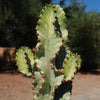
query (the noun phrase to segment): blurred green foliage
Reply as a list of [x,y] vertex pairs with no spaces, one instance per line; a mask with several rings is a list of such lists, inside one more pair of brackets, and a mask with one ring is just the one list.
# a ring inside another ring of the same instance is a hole
[[87,69],[96,68],[98,66],[100,66],[100,13],[95,11],[87,12],[85,10],[86,6],[84,2],[77,2],[77,0],[71,0],[71,4],[67,6],[66,5],[64,9],[69,20],[68,23],[68,29],[70,37],[70,39],[69,43],[70,47],[73,52],[77,52],[81,55],[83,63],[82,64],[82,69],[87,70]]
[[[66,16],[68,19],[67,25],[68,24],[67,28],[69,32],[70,37],[70,40],[68,44],[73,52],[77,52],[82,56],[83,66],[85,66],[81,68],[88,69],[93,68],[97,66],[100,66],[100,13],[95,11],[87,12],[85,11],[86,5],[84,2],[77,2],[77,0],[70,0],[71,3],[69,5],[65,5],[65,3],[64,2],[68,0],[60,0],[59,4],[63,7],[66,13]],[[36,23],[38,19],[39,14],[41,10],[45,3],[49,3],[52,1],[50,0],[8,0],[0,0],[0,46],[12,46],[19,47],[25,45],[29,47],[34,47],[32,46],[36,45],[36,38],[35,31]]]
[[27,45],[31,47],[36,44],[36,40],[35,29],[36,23],[38,19],[38,16],[41,10],[45,3],[49,3],[52,1],[50,0],[0,0],[0,46],[14,46],[19,47],[23,45]]

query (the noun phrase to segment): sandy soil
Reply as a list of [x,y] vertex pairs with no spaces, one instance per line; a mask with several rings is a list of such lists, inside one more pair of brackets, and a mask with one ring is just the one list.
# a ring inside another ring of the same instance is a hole
[[16,75],[12,74],[0,74],[0,100],[33,100],[32,89],[32,83],[31,85],[32,81],[30,78],[24,77],[24,76],[20,74]]
[[[0,100],[33,100],[32,87],[32,79],[30,78],[28,78],[22,75],[23,74],[17,74],[3,73],[1,74],[0,75]],[[74,81],[73,84],[73,88],[72,93],[71,100],[100,100],[100,75],[90,74],[84,74],[78,73],[75,77],[73,81]]]
[[82,74],[78,73],[75,77],[74,79],[72,93],[71,100],[100,100],[100,73],[99,75],[91,74]]

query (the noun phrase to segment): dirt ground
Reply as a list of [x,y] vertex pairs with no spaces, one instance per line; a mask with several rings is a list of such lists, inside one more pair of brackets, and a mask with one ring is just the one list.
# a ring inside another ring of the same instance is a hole
[[75,77],[73,81],[75,82],[73,82],[73,86],[71,100],[100,100],[100,73],[96,74],[89,74],[91,73],[84,74],[78,73]]
[[[21,74],[15,73],[14,74],[10,73],[1,73],[0,76],[0,100],[33,100],[32,87],[32,79],[26,77]],[[77,73],[77,74],[73,80],[73,87],[72,91],[71,100],[100,100],[100,73],[96,74],[92,74],[88,73],[87,74]]]

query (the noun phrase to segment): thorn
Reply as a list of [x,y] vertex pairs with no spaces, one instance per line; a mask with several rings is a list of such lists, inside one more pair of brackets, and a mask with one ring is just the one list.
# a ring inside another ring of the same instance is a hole
[[64,68],[64,66],[61,67]]
[[62,83],[65,83],[65,80],[62,80]]
[[54,96],[54,90],[52,93],[52,96]]
[[61,45],[60,48],[61,50],[63,47],[63,45]]
[[37,24],[39,24],[39,21],[37,21]]
[[69,38],[69,33],[67,37]]
[[59,72],[63,74],[65,73],[60,69],[58,69],[58,73]]
[[70,57],[66,56],[67,59]]
[[58,50],[57,53],[54,55],[58,56],[59,54]]
[[50,62],[53,62],[53,58],[52,59],[51,57]]
[[37,28],[34,29],[37,31]]
[[35,61],[34,65],[36,66],[37,64]]
[[[33,94],[34,96],[34,91]],[[33,91],[33,88],[32,89]]]
[[32,48],[32,52],[35,52],[36,48]]
[[56,84],[55,89],[58,89],[59,85],[57,85]]
[[38,88],[38,91],[42,90],[40,89],[42,88]]
[[36,33],[36,37],[37,36],[40,34]]
[[78,63],[78,60],[76,60],[76,63]]
[[39,73],[41,70],[39,67],[38,69]]
[[28,69],[30,69],[30,66],[28,66]]
[[55,8],[55,6],[52,7]]
[[39,44],[38,49],[40,49],[40,45]]
[[40,16],[37,17],[40,19]]
[[58,11],[54,10],[54,14],[55,13]]
[[41,15],[43,12],[44,11],[40,11]]
[[40,39],[38,37],[37,42],[40,42]]
[[28,61],[25,63],[28,64]]
[[54,68],[51,64],[50,66],[53,71],[54,69]]
[[62,39],[62,42],[64,42],[64,39]]
[[42,87],[44,84],[44,82],[42,82],[41,85]]
[[59,32],[60,37],[62,37],[62,33]]
[[54,30],[57,31],[57,29],[58,28],[54,27]]
[[23,54],[26,55],[26,53]]
[[64,64],[66,62],[64,58]]
[[37,50],[35,50],[35,54],[37,54]]
[[55,25],[56,21],[55,22],[54,20],[53,25]]
[[78,66],[75,67],[78,68]]
[[36,96],[38,96],[38,93],[36,93]]
[[55,17],[56,18],[58,18],[56,14]]
[[71,78],[74,79],[74,77]]
[[[67,82],[70,82],[70,80],[67,80]],[[72,77],[72,79],[73,79],[73,78]]]
[[31,78],[34,79],[34,77],[35,76],[31,75]]
[[[25,51],[24,47],[22,50]],[[24,46],[25,47],[25,46]]]
[[45,78],[45,76],[46,75],[42,74],[42,78]]
[[32,51],[35,52],[36,48],[32,48]]

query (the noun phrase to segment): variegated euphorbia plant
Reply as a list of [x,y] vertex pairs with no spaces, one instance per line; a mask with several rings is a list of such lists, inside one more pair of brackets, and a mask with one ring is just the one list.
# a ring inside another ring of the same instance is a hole
[[36,34],[38,38],[37,41],[38,42],[35,49],[35,54],[32,53],[31,49],[30,49],[27,47],[22,47],[17,51],[16,56],[17,63],[19,71],[26,75],[27,76],[31,76],[33,79],[33,90],[34,100],[70,100],[71,88],[69,88],[71,84],[71,81],[77,71],[80,67],[81,60],[79,55],[75,54],[74,54],[71,52],[70,51],[66,45],[66,43],[68,40],[68,32],[66,29],[66,25],[67,19],[63,10],[59,5],[54,4],[50,4],[48,5],[47,5],[43,8],[39,17],[39,21],[37,22],[38,24],[36,28],[37,33]]

